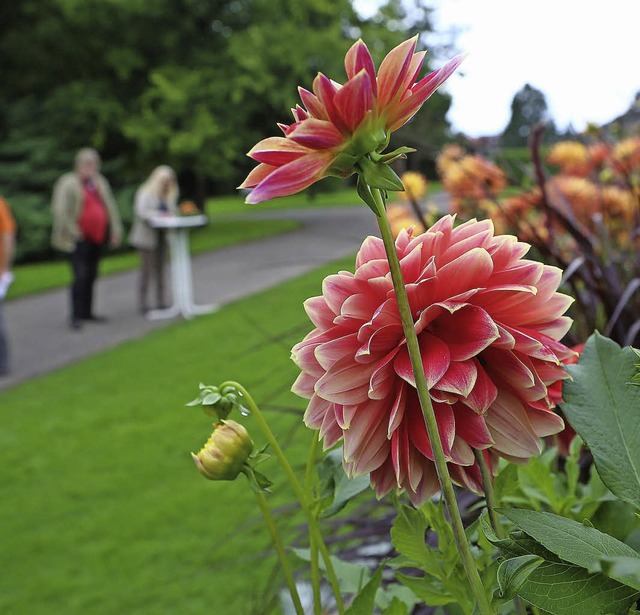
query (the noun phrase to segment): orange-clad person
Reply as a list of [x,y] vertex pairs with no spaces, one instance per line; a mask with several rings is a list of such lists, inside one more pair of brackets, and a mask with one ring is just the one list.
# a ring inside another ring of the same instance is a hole
[[13,275],[11,270],[15,249],[16,225],[7,201],[0,195],[0,377],[9,373],[9,356],[6,330],[3,313],[3,304],[9,287],[13,279]]

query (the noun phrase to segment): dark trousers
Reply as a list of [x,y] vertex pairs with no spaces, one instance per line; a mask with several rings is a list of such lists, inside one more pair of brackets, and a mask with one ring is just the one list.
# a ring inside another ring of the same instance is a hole
[[102,245],[92,243],[86,240],[79,240],[76,245],[75,250],[71,253],[70,260],[72,270],[71,301],[71,319],[76,320],[89,318],[93,313],[93,288],[98,275],[98,266],[102,251]]
[[157,247],[153,249],[139,249],[141,264],[139,283],[139,292],[138,301],[140,310],[144,312],[149,308],[148,299],[149,288],[151,281],[155,282],[156,306],[159,308],[166,307],[165,280],[166,241],[160,235]]

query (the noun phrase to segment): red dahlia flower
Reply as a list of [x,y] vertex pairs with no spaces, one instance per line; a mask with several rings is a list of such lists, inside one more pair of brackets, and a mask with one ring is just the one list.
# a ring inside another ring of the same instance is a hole
[[[554,413],[548,387],[567,376],[562,361],[573,353],[559,342],[572,322],[563,315],[572,299],[557,292],[561,274],[559,269],[522,258],[530,247],[511,236],[495,236],[491,221],[470,221],[454,228],[454,216],[445,216],[425,233],[413,238],[410,232],[401,231],[396,243],[442,443],[453,480],[479,492],[482,488],[472,449],[487,449],[490,457],[501,456],[518,462],[541,452],[540,438],[561,431],[564,421]],[[324,279],[322,295],[305,301],[305,309],[316,328],[292,349],[292,358],[302,370],[292,389],[310,401],[304,419],[308,426],[319,430],[326,449],[343,439],[344,466],[349,476],[369,473],[379,498],[395,487],[405,490],[416,505],[422,503],[439,489],[432,450],[421,411],[385,252],[381,239],[368,236],[357,255],[355,274],[344,271]]]
[[347,177],[356,171],[356,165],[367,155],[381,152],[388,144],[390,133],[401,127],[416,113],[427,99],[454,71],[464,56],[453,57],[445,66],[416,82],[426,52],[415,52],[417,36],[394,48],[383,61],[376,76],[374,63],[366,45],[359,39],[346,54],[345,65],[348,80],[342,85],[319,73],[313,83],[313,93],[300,87],[299,92],[304,108],[298,105],[292,111],[295,122],[290,125],[279,125],[285,136],[264,139],[251,149],[248,155],[260,164],[252,170],[239,188],[253,188],[246,203],[258,203],[272,198],[297,193],[328,175]]

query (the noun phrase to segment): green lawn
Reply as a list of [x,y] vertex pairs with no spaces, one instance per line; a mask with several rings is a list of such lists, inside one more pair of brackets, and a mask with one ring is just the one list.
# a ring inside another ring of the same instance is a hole
[[[296,468],[301,470],[312,435],[300,422],[304,403],[288,391],[297,371],[289,358],[289,348],[311,328],[301,304],[304,299],[319,293],[322,278],[333,271],[354,266],[351,258],[229,306],[215,314],[174,325],[34,381],[0,392],[3,426],[0,432],[0,500],[0,613],[11,615],[136,615],[269,614],[267,599],[278,585],[270,577],[275,565],[268,538],[244,478],[231,483],[209,483],[198,474],[188,453],[199,449],[210,433],[210,419],[200,409],[183,405],[197,394],[198,382],[217,384],[229,378],[239,380],[253,393]],[[271,502],[277,507],[293,500],[273,459],[263,466],[275,481]],[[258,446],[264,441],[253,420],[232,417],[245,423]],[[280,513],[279,522],[285,529],[300,518]]]

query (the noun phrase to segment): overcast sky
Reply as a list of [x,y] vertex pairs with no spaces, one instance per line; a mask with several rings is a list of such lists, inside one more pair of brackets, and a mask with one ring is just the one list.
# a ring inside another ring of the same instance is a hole
[[[527,82],[544,93],[553,119],[562,130],[571,123],[575,130],[582,130],[588,122],[607,123],[628,109],[640,87],[640,0],[431,0],[435,29],[444,33],[454,28],[461,30],[455,41],[458,50],[469,54],[459,70],[443,87],[453,96],[453,102],[448,118],[455,130],[474,136],[500,133],[509,121],[511,100]],[[380,0],[354,0],[354,6],[365,15],[371,15],[380,4]]]

